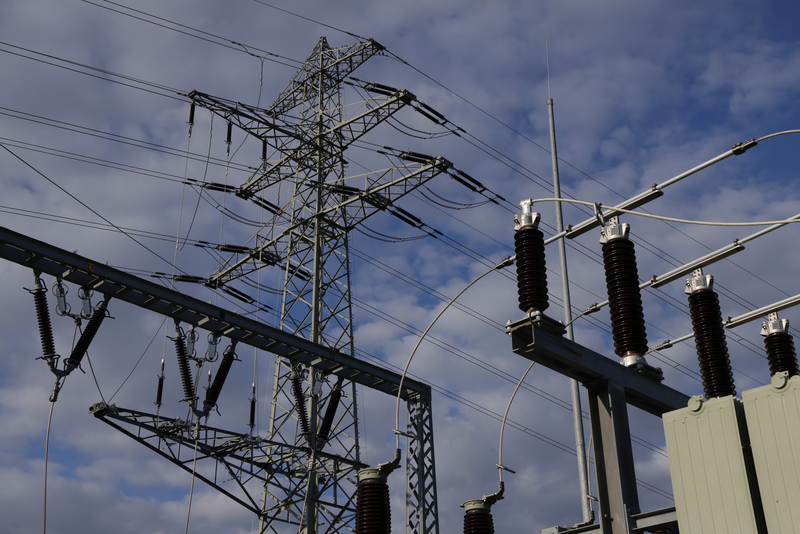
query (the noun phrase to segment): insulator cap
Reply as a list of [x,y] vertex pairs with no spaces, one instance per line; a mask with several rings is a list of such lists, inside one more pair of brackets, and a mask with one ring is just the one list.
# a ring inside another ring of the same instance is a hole
[[628,223],[619,223],[618,218],[614,217],[606,226],[601,229],[601,236],[600,241],[601,245],[616,239],[622,239],[629,240],[630,226]]
[[760,335],[767,337],[771,334],[781,332],[788,332],[789,324],[788,319],[779,319],[777,313],[772,313],[768,315],[768,319],[762,323],[762,327]]
[[523,228],[532,227],[537,228],[541,217],[538,212],[533,212],[532,209],[533,199],[528,199],[520,202],[520,204],[522,211],[521,215],[514,215],[515,225],[515,230],[519,230]]
[[702,268],[694,270],[692,277],[687,279],[686,282],[685,294],[691,294],[696,291],[704,289],[713,290],[713,275],[704,275],[702,269]]

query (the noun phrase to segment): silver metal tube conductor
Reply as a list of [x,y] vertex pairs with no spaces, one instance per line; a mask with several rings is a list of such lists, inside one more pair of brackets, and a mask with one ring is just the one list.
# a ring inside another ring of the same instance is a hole
[[[651,189],[623,202],[603,213],[604,220],[616,214],[613,209],[617,208],[630,209],[644,204],[660,195],[656,194],[666,187],[679,181],[735,154],[737,155],[743,152],[734,148],[723,153],[697,166],[659,184],[654,184]],[[569,234],[574,234],[575,231],[584,227],[588,229],[596,225],[598,220],[594,217],[592,217],[573,227],[568,231],[562,230],[553,236],[545,240],[545,245],[555,241]]]
[[[589,497],[588,480],[588,472],[581,404],[580,389],[578,381],[571,378],[570,382],[575,440],[578,463],[582,510],[584,522],[590,522],[593,518]],[[567,339],[574,341],[572,322],[571,305],[565,243],[563,236],[558,242],[562,283],[564,318]],[[553,104],[553,99],[548,97],[552,166],[555,198],[561,198]],[[556,216],[556,231],[561,234],[563,230],[563,218],[561,202],[555,202]]]

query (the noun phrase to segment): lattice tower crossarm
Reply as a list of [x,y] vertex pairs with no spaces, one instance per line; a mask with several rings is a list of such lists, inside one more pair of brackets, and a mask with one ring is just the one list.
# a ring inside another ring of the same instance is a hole
[[[234,191],[238,197],[264,203],[257,194],[272,186],[291,183],[294,190],[287,208],[280,213],[269,239],[256,236],[255,247],[233,256],[205,281],[211,287],[222,287],[269,264],[282,267],[284,280],[280,322],[282,329],[309,340],[349,354],[354,354],[348,232],[440,173],[450,171],[452,164],[443,158],[413,156],[408,158],[412,163],[356,177],[347,177],[344,152],[355,142],[417,98],[406,90],[375,90],[381,97],[365,99],[351,106],[342,106],[341,83],[359,66],[384,48],[371,40],[340,48],[331,48],[324,36],[289,84],[270,107],[261,109],[194,91],[189,95],[194,105],[200,105],[262,141],[265,154],[263,165]],[[278,358],[276,365],[270,420],[270,440],[298,447],[331,451],[348,461],[359,462],[357,399],[355,385],[349,382],[337,385],[341,393],[334,422],[324,444],[317,434],[335,386],[317,368]],[[348,527],[341,508],[325,507],[325,485],[318,474],[328,469],[324,461],[312,454],[308,458],[306,476],[294,479],[287,498],[273,496],[270,487],[280,481],[266,477],[263,500],[265,512],[270,502],[302,502],[300,523],[307,534],[315,534],[318,528],[332,533]],[[265,531],[277,517],[264,516],[260,528]],[[303,374],[303,387],[291,382],[298,373]],[[431,447],[430,465],[424,476],[434,473]],[[368,83],[361,87],[369,92],[372,86]]]

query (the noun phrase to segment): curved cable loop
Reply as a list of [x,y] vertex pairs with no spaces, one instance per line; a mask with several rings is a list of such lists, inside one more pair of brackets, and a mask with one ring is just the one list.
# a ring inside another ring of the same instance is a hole
[[[795,218],[789,219],[769,221],[733,222],[702,221],[682,219],[645,213],[621,208],[608,206],[616,212],[624,213],[649,218],[679,223],[709,226],[761,226],[779,224],[786,224],[800,222],[800,219]],[[530,203],[547,202],[563,202],[591,206],[598,210],[602,209],[603,205],[599,203],[569,199],[559,198],[542,198],[533,200]]]
[[471,282],[446,304],[442,310],[437,315],[419,338],[406,363],[400,380],[396,402],[396,419],[394,432],[396,437],[396,449],[399,450],[399,438],[401,434],[408,435],[399,429],[399,409],[403,382],[407,373],[410,364],[416,352],[422,341],[433,326],[449,307],[465,292],[473,285],[491,272],[504,268],[514,263],[511,257],[507,257]]

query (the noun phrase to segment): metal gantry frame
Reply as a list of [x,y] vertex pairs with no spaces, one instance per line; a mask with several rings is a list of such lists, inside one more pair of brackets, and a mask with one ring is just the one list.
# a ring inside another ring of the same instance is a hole
[[660,383],[663,378],[660,374],[625,366],[563,337],[563,325],[539,313],[511,323],[506,328],[512,339],[512,351],[577,381],[586,387],[589,400],[590,421],[595,444],[600,519],[598,523],[570,529],[558,527],[545,531],[551,534],[568,531],[574,533],[599,531],[604,534],[629,534],[650,529],[674,529],[677,521],[674,508],[642,513],[639,506],[626,406],[630,404],[659,417],[666,412],[685,407],[690,397]]
[[[416,534],[438,533],[430,386],[407,377],[401,382],[400,375],[332,349],[132,275],[5,228],[0,227],[0,258],[4,259],[85,289],[152,311],[236,342],[275,354],[286,361],[311,367],[328,377],[345,380],[395,397],[399,394],[406,402],[411,420],[415,422],[415,445],[407,463],[420,476],[411,489],[416,497],[410,499],[409,516],[422,518],[412,532]],[[274,521],[300,525],[305,498],[297,496],[297,478],[306,480],[311,461],[318,475],[317,498],[330,513],[320,516],[329,530],[350,531],[355,510],[355,473],[366,465],[336,453],[212,427],[198,421],[184,420],[98,403],[91,408],[91,414],[189,472],[197,445],[198,478],[260,517],[267,530]],[[271,490],[267,499],[263,500],[263,488],[269,482]]]

